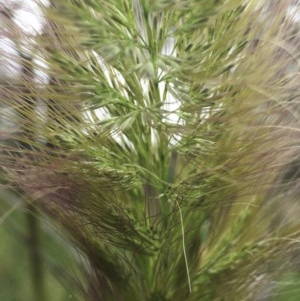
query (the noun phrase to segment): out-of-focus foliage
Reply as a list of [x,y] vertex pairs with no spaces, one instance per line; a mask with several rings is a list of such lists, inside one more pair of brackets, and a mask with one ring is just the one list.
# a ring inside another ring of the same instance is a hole
[[[189,300],[214,301],[268,300],[268,296],[283,296],[286,286],[279,285],[286,275],[297,272],[299,261],[299,192],[298,157],[299,133],[298,83],[299,37],[296,15],[292,9],[293,1],[282,0],[265,3],[261,1],[216,1],[78,0],[66,0],[40,5],[45,20],[43,30],[34,36],[15,34],[12,39],[18,52],[19,65],[13,69],[16,74],[13,79],[4,77],[0,87],[0,99],[4,119],[10,126],[10,131],[2,129],[2,151],[0,157],[4,181],[2,187],[17,190],[29,204],[47,215],[57,229],[63,232],[80,254],[82,274],[78,278],[78,290],[85,300]],[[44,80],[36,80],[38,69],[46,75]]]
[[[0,257],[1,261],[0,278],[0,300],[15,301],[30,301],[35,300],[32,285],[32,264],[30,259],[31,245],[31,241],[30,234],[28,230],[28,216],[19,209],[23,209],[23,205],[18,196],[7,192],[1,192],[0,223]],[[70,246],[62,240],[62,237],[53,231],[53,227],[48,224],[44,216],[44,222],[39,251],[43,253],[43,263],[45,287],[47,300],[79,300],[74,294],[76,294],[75,285],[76,275],[78,275],[74,265],[74,259],[71,258]]]

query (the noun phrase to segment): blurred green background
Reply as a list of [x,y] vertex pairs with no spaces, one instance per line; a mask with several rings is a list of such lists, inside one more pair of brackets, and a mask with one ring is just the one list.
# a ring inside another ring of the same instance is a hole
[[[6,193],[2,193],[0,203],[0,301],[30,301],[34,300],[34,288],[32,278],[32,268],[30,238],[30,231],[28,225],[28,213],[24,209],[23,202],[12,194]],[[75,287],[75,283],[79,278],[78,270],[76,271],[74,256],[76,255],[65,238],[60,235],[56,229],[51,228],[47,222],[46,217],[43,216],[43,224],[41,225],[41,217],[35,217],[39,219],[38,225],[39,229],[39,244],[38,249],[42,259],[42,272],[43,276],[41,280],[43,282],[46,298],[47,301],[80,300],[79,293]]]

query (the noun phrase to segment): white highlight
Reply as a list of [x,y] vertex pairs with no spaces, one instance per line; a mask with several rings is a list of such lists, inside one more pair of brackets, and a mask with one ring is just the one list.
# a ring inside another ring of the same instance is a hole
[[10,39],[6,37],[1,37],[0,35],[0,79],[6,81],[14,82],[18,80],[18,76],[20,75],[21,67],[20,62],[21,64],[21,62],[18,51],[16,49],[16,44]]

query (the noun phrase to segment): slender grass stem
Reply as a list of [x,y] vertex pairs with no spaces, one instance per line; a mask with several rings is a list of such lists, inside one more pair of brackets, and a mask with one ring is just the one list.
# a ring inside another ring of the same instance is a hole
[[26,215],[28,230],[28,252],[31,270],[32,284],[34,299],[36,301],[46,301],[45,280],[43,261],[41,255],[40,249],[41,245],[40,232],[40,226],[37,214],[38,212],[34,205],[30,203],[26,205]]
[[190,294],[192,292],[192,288],[191,284],[189,268],[188,263],[186,251],[185,238],[185,232],[184,228],[182,212],[180,207],[178,203],[177,201],[177,203],[179,211],[181,224],[182,238],[183,252],[186,268],[187,276],[188,280],[189,290]]

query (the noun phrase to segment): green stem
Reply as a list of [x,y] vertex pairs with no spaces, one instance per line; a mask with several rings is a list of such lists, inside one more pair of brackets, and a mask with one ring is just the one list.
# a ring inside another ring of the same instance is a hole
[[26,214],[28,229],[28,244],[29,260],[31,268],[31,272],[33,292],[35,301],[45,301],[46,297],[44,275],[44,271],[42,259],[40,249],[41,244],[40,237],[40,228],[39,221],[37,216],[38,212],[35,206],[30,203],[26,207],[27,211]]

